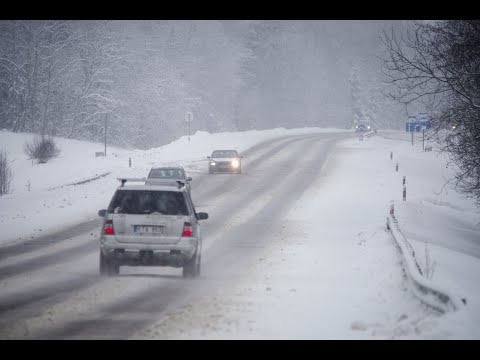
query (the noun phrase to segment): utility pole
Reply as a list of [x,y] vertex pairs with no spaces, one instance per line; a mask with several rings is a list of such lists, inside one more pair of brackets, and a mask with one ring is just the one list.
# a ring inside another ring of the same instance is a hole
[[423,141],[422,146],[424,152],[425,150],[424,142],[425,140],[425,129],[422,129],[423,135]]
[[416,116],[409,116],[410,127],[410,131],[412,132],[412,139],[411,137],[412,147],[414,144],[414,135],[413,133],[416,131],[417,127],[417,120]]
[[107,144],[107,125],[108,113],[106,113],[105,116],[105,135],[104,133],[105,137],[105,148],[104,155],[106,158],[107,154],[106,150]]
[[187,122],[188,130],[188,141],[190,141],[190,125],[193,119],[193,114],[191,112],[187,112],[185,115],[185,121]]

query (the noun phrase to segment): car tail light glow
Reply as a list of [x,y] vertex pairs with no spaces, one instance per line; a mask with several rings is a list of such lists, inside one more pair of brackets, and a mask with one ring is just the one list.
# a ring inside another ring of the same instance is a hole
[[191,223],[185,221],[183,229],[182,236],[192,236],[192,227]]
[[115,234],[113,226],[113,222],[112,220],[108,220],[105,222],[104,229],[104,234],[109,235],[113,235]]

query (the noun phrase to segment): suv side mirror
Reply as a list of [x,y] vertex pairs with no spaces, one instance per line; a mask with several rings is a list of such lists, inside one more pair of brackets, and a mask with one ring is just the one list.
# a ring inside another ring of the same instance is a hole
[[106,211],[107,210],[103,209],[98,211],[98,215],[101,217],[105,217],[106,213]]
[[200,212],[198,213],[197,214],[197,219],[199,220],[203,220],[208,219],[208,213]]
[[207,156],[207,159],[210,159],[210,156]]
[[189,177],[185,180],[188,181],[192,181],[193,180],[192,177]]

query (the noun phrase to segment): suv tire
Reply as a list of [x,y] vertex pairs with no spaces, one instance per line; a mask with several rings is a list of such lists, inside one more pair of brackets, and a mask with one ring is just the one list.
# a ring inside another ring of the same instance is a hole
[[183,267],[183,277],[186,278],[194,278],[199,276],[200,274],[201,262],[201,255],[197,255],[197,250],[190,260],[185,263]]

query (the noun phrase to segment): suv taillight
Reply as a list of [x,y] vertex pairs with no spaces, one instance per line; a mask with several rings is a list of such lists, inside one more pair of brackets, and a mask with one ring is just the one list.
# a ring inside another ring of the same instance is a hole
[[113,222],[112,220],[108,220],[105,222],[104,229],[104,234],[109,235],[113,235],[115,234],[113,226]]
[[182,236],[192,236],[192,227],[191,223],[185,221],[182,233]]

